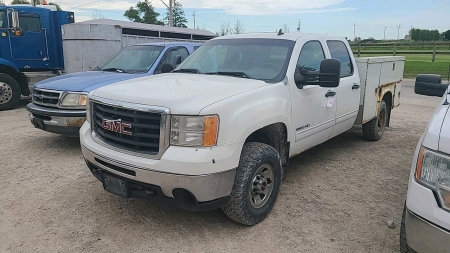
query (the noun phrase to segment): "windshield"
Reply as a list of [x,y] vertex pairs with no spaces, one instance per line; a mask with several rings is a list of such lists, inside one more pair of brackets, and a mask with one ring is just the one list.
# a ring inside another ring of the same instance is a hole
[[6,19],[5,20],[6,14],[6,12],[4,11],[0,11],[0,27],[2,28],[6,28],[6,25],[4,24]]
[[285,76],[288,63],[295,42],[282,39],[267,39],[244,38],[240,39],[220,39],[208,41],[198,49],[174,70],[174,72],[182,72],[204,74],[209,74],[228,75],[243,78],[248,78],[267,81],[268,82],[280,82]]
[[152,66],[164,48],[161,46],[150,46],[140,45],[138,46],[130,46],[126,47],[121,50],[100,68],[103,71],[132,72],[147,72]]

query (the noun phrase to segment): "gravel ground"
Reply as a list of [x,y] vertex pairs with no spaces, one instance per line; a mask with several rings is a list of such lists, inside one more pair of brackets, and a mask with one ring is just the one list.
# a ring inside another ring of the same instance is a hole
[[[439,104],[439,98],[414,95],[412,80],[406,80],[402,89],[401,105],[392,112],[391,126],[379,142],[368,142],[362,139],[361,128],[356,128],[290,160],[290,173],[284,184],[274,209],[265,221],[253,227],[246,227],[230,221],[220,210],[208,212],[193,212],[176,209],[161,204],[122,198],[105,192],[100,183],[89,172],[83,161],[78,140],[47,133],[35,128],[30,124],[25,106],[28,101],[22,101],[20,108],[10,111],[0,112],[0,187],[0,252],[109,252],[113,250],[141,252],[217,252],[222,251],[233,252],[266,251],[296,252],[399,252],[399,225],[406,193],[408,176],[414,148],[434,109]],[[394,220],[396,225],[393,230],[386,225],[388,220]]]

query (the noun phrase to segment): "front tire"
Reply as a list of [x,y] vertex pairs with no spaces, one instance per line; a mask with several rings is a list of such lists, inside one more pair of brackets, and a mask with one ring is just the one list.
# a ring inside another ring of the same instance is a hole
[[244,144],[239,164],[236,173],[234,185],[231,194],[229,202],[223,208],[224,213],[233,220],[239,223],[250,226],[258,223],[265,219],[272,209],[277,199],[280,188],[282,173],[281,159],[276,149],[266,144],[253,142]]
[[388,112],[387,106],[385,101],[383,100],[381,103],[379,112],[377,118],[373,119],[362,126],[363,134],[364,138],[365,138],[372,141],[378,141],[382,136],[385,130],[388,120],[389,115]]
[[13,108],[17,105],[20,100],[21,94],[21,90],[19,85],[16,80],[9,76],[8,75],[0,74],[0,111],[9,110]]

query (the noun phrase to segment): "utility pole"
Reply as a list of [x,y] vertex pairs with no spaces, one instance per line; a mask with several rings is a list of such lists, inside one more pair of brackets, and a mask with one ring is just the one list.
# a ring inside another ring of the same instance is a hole
[[353,26],[354,40],[352,41],[356,41],[356,24],[353,25]]
[[297,30],[299,34],[301,30],[301,22],[299,19],[298,24]]
[[195,18],[195,14],[196,16],[195,11],[193,11],[193,19],[194,25],[194,29],[196,29]]
[[384,29],[384,40],[386,40],[386,28],[388,27],[383,27]]
[[398,35],[397,40],[399,40],[399,37],[401,25],[399,23],[398,28]]
[[174,23],[173,20],[173,0],[169,0],[169,13],[170,25],[172,28],[174,24],[172,23]]
[[[162,0],[160,1],[168,8],[169,12],[169,26],[173,26],[173,14],[172,1],[174,0],[169,0],[169,6]],[[34,1],[36,0],[31,0]]]

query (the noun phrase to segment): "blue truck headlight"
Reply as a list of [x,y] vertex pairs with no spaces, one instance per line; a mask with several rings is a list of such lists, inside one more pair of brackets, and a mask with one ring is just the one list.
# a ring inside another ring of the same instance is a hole
[[86,106],[87,96],[87,94],[77,93],[68,93],[64,95],[61,101],[61,106],[66,107],[75,107]]
[[425,186],[435,191],[439,197],[443,208],[450,211],[450,156],[448,155],[429,150],[423,147],[421,147],[418,158],[415,176],[416,180],[417,180]]

